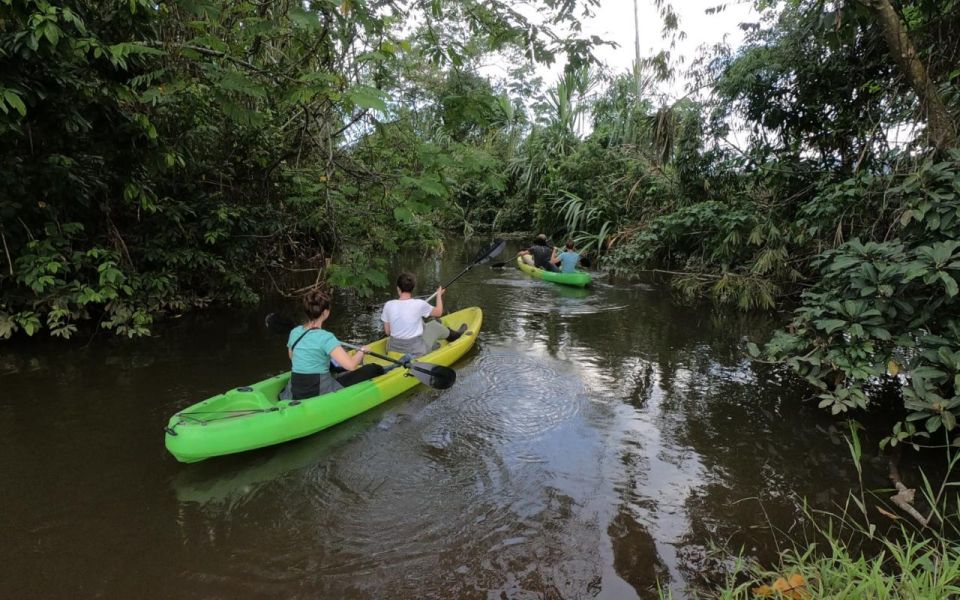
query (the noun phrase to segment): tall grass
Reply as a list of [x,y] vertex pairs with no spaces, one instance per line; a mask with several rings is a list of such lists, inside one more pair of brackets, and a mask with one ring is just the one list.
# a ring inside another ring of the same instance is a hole
[[[912,535],[898,541],[884,540],[882,551],[869,557],[850,549],[840,536],[827,536],[822,543],[812,544],[803,549],[787,549],[781,555],[779,563],[772,568],[764,568],[749,559],[737,557],[725,584],[721,589],[696,593],[695,597],[725,600],[760,598],[874,599],[933,600],[960,597],[960,547],[943,540],[922,540]],[[803,584],[780,593],[766,590],[779,579],[797,575],[802,577]],[[661,598],[670,597],[661,593]]]
[[[949,445],[946,449],[946,474],[936,486],[923,474],[919,501],[913,501],[915,491],[898,482],[895,488],[870,492],[864,489],[860,462],[862,450],[856,426],[852,424],[848,445],[857,469],[859,486],[836,511],[817,511],[805,506],[805,513],[813,526],[813,540],[803,544],[781,532],[778,542],[784,548],[775,565],[763,565],[741,554],[726,553],[728,571],[723,585],[716,589],[692,591],[692,597],[719,600],[778,598],[794,600],[821,599],[933,600],[960,597],[960,496],[957,492],[960,481],[954,481],[960,453]],[[663,591],[660,598],[671,598],[670,593]],[[887,499],[886,493],[896,492]]]

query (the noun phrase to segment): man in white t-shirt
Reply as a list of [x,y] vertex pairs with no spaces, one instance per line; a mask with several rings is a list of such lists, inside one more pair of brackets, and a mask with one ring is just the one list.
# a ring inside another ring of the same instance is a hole
[[424,300],[413,298],[412,294],[416,284],[416,278],[410,273],[401,273],[397,279],[398,298],[387,302],[384,307],[381,316],[385,331],[389,337],[386,350],[418,357],[431,351],[438,340],[454,341],[462,335],[466,328],[465,324],[457,331],[452,331],[437,321],[431,321],[424,325],[423,319],[429,317],[439,318],[443,313],[443,295],[445,290],[441,287],[437,289],[436,306],[432,306]]

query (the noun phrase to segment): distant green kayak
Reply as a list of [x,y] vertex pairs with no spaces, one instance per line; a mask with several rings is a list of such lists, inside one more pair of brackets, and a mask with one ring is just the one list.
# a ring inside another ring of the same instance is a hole
[[520,270],[534,277],[559,284],[578,287],[584,287],[591,283],[591,275],[587,272],[578,270],[572,273],[565,273],[548,271],[526,264],[521,257],[517,257],[517,265]]
[[[407,368],[395,368],[377,377],[328,394],[297,401],[277,399],[290,377],[289,372],[250,385],[233,389],[193,405],[173,415],[165,429],[165,446],[178,461],[189,463],[268,446],[311,435],[364,412],[418,385],[418,379],[409,375]],[[453,342],[441,342],[441,347],[419,358],[420,362],[449,366],[463,356],[473,345],[482,324],[482,311],[475,306],[449,314],[440,320],[452,330],[466,323],[468,332]],[[384,354],[387,338],[368,345],[372,351]],[[388,362],[369,356],[364,361],[389,366]],[[400,354],[390,353],[393,357],[400,358]],[[281,345],[276,351],[284,353]]]

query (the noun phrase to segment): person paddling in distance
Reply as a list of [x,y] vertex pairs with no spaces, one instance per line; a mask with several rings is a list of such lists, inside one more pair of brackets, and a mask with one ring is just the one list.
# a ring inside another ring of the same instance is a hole
[[[288,353],[292,364],[290,384],[291,397],[295,400],[305,399],[332,392],[384,373],[383,367],[375,364],[362,365],[365,354],[370,349],[365,345],[353,354],[348,354],[334,334],[322,327],[329,317],[331,309],[331,294],[321,289],[313,289],[304,296],[303,303],[307,321],[291,330],[287,341]],[[336,378],[331,375],[331,358],[347,371]]]
[[431,305],[427,302],[413,297],[413,292],[416,285],[416,278],[410,273],[404,272],[399,275],[396,281],[398,298],[387,302],[382,310],[381,319],[384,325],[384,330],[389,337],[386,348],[390,352],[405,354],[415,358],[431,352],[439,340],[454,341],[460,337],[466,329],[465,324],[453,332],[438,321],[431,321],[424,325],[423,319],[429,317],[439,318],[443,313],[443,302],[444,288],[438,287],[436,293],[436,306]]
[[554,251],[555,260],[551,261],[560,267],[560,272],[565,273],[572,273],[576,271],[581,255],[574,250],[574,242],[569,239],[565,243],[566,249],[562,252],[556,255],[556,248]]
[[[546,235],[541,233],[535,239],[533,245],[529,248],[518,252],[518,256],[525,257],[530,256],[533,260],[533,266],[549,271],[557,272],[558,268],[554,264],[557,258],[556,251],[548,246]],[[529,260],[525,258],[524,259],[529,265]]]

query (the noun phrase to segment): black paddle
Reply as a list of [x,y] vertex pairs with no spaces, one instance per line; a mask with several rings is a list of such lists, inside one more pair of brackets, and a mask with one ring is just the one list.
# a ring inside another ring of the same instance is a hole
[[[506,241],[502,240],[494,240],[490,245],[483,248],[475,257],[471,264],[469,265],[451,280],[442,286],[445,290],[446,289],[471,269],[490,260],[500,254],[504,249],[506,245]],[[428,302],[436,296],[436,291],[431,295],[425,300]]]
[[[454,385],[456,378],[456,373],[452,368],[425,362],[411,362],[411,359],[399,360],[369,350],[366,354],[385,361],[399,365],[410,370],[411,374],[421,382],[436,389],[447,389]],[[270,312],[265,319],[265,324],[268,330],[280,334],[286,334],[295,327],[295,323],[279,314]],[[342,346],[353,349],[359,349],[359,346],[341,342]]]

